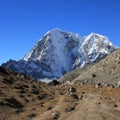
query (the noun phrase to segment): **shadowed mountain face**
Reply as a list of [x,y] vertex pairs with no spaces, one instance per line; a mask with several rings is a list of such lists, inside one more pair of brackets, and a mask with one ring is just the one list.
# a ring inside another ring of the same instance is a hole
[[59,29],[54,29],[52,30],[47,32],[44,36],[34,47],[24,58],[18,61],[11,60],[6,63],[2,64],[3,67],[13,70],[18,72],[25,73],[33,77],[38,79],[43,78],[58,78],[70,71],[77,68],[82,67],[89,64],[97,61],[114,51],[116,48],[109,40],[107,37],[94,33],[92,33],[88,36],[82,37],[80,35],[69,32],[66,32]]
[[83,83],[87,84],[91,83],[94,84],[99,83],[116,84],[119,82],[120,82],[120,49],[115,50],[113,53],[112,53],[103,59],[96,63],[86,66],[85,67],[74,70],[68,73],[61,78],[61,81],[70,81],[78,83]]

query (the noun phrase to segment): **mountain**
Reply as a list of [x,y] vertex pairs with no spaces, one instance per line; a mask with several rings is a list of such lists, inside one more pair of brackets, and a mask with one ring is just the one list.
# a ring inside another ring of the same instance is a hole
[[82,67],[89,64],[97,61],[114,51],[117,47],[112,44],[107,37],[94,33],[92,33],[87,36],[82,37],[78,34],[63,31],[57,28],[56,28],[49,31],[47,32],[41,40],[39,40],[32,50],[26,55],[25,54],[24,58],[18,61],[10,60],[6,63],[2,64],[3,67],[8,68],[12,70],[20,72],[25,73],[33,77],[38,79],[43,78],[58,78],[70,71],[77,68]]
[[97,83],[106,84],[104,83],[111,85],[115,85],[119,84],[120,85],[120,56],[120,48],[116,50],[112,53],[103,59],[98,62],[94,64],[89,65],[82,68],[77,69],[70,72],[64,75],[61,79],[62,82],[68,81],[68,80],[74,83],[87,84],[99,84]]

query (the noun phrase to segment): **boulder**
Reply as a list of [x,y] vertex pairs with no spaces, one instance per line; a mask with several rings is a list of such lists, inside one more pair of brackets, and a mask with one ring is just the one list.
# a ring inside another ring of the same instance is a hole
[[72,92],[76,92],[76,88],[75,88],[71,86],[70,85],[69,91]]
[[52,80],[52,81],[48,83],[48,85],[55,86],[61,84],[56,80]]

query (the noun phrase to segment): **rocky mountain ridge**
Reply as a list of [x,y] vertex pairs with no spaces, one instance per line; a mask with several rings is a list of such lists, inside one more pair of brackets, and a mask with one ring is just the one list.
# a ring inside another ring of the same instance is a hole
[[100,84],[104,84],[104,85],[106,84],[114,86],[120,86],[120,48],[116,50],[112,53],[103,59],[94,64],[89,65],[82,68],[76,69],[64,75],[61,79],[62,82],[68,81],[69,80],[70,82],[82,84],[95,84],[93,85],[100,83]]
[[24,58],[18,61],[11,60],[6,63],[2,64],[3,67],[19,72],[25,73],[33,77],[38,79],[45,78],[58,78],[70,71],[77,68],[82,67],[89,64],[97,61],[103,58],[107,55],[114,51],[117,47],[113,45],[107,37],[94,33],[92,33],[87,36],[82,37],[78,34],[63,31],[57,28],[47,32],[41,40],[37,42],[37,43],[34,47],[28,54],[24,56]]

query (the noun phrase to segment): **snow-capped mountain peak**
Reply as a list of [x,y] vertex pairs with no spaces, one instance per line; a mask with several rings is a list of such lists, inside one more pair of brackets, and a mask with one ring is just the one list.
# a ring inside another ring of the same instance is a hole
[[58,78],[60,77],[71,70],[76,68],[78,67],[82,67],[85,65],[89,64],[98,60],[109,54],[117,48],[111,43],[107,37],[92,32],[92,33],[85,37],[82,37],[78,34],[77,34],[70,32],[63,31],[58,28],[56,28],[47,32],[42,39],[38,41],[32,50],[26,55],[25,55],[23,59],[17,62],[13,61],[15,62],[10,61],[2,65],[5,67],[20,72],[28,73],[27,74],[38,79],[47,77],[48,78]]

